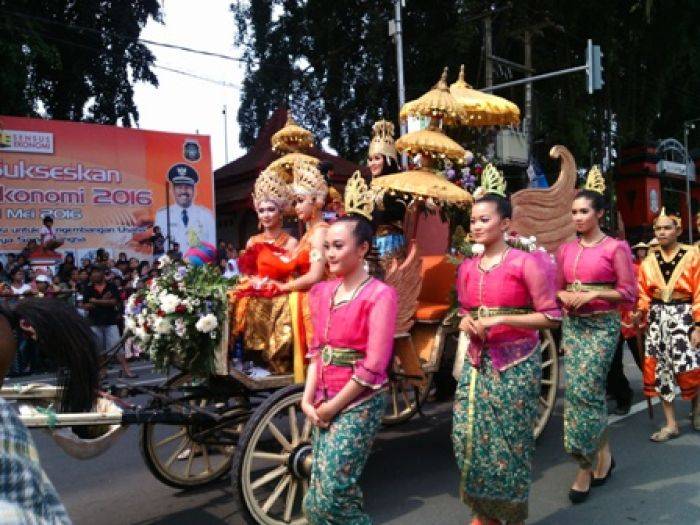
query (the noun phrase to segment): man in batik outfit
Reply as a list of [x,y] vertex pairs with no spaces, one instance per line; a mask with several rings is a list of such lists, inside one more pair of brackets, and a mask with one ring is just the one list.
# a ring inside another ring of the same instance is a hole
[[678,243],[678,237],[683,229],[679,217],[667,215],[664,209],[653,224],[660,247],[648,255],[640,266],[639,279],[639,297],[637,318],[648,315],[648,328],[646,340],[643,376],[645,396],[661,396],[666,425],[652,435],[651,441],[664,442],[680,435],[673,404],[678,386],[683,398],[693,400],[693,427],[700,431],[700,412],[697,407],[697,398],[700,380],[700,254],[696,247]]

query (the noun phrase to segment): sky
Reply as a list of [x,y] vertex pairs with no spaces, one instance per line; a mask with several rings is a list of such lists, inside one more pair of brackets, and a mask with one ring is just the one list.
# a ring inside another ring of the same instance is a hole
[[[230,85],[205,81],[169,71],[158,67],[154,69],[160,84],[158,88],[146,83],[134,84],[135,100],[139,113],[139,127],[143,129],[209,135],[211,139],[213,166],[214,170],[225,164],[227,142],[229,162],[244,154],[238,143],[238,127],[236,119],[239,103],[241,86],[245,70],[242,63],[149,45],[156,58],[156,65],[179,70]],[[234,47],[234,20],[229,8],[231,0],[161,0],[164,16],[164,25],[149,20],[140,38],[233,56],[240,56],[242,52]],[[227,108],[228,140],[224,140],[224,117],[222,113],[225,104]]]

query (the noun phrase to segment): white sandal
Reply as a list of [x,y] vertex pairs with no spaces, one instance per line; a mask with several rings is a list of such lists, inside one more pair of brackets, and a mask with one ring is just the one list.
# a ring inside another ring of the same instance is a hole
[[661,443],[677,438],[680,434],[679,430],[666,427],[662,427],[661,429],[655,432],[650,436],[650,440],[654,442]]

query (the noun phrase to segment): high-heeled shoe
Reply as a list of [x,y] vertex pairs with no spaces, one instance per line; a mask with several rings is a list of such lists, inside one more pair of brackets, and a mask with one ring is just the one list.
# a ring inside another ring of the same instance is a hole
[[[589,489],[585,491],[580,491],[573,489],[573,488],[569,490],[568,496],[570,500],[574,504],[579,504],[584,502],[588,497],[590,493],[590,485]],[[591,472],[591,487],[593,482],[593,476]]]
[[593,475],[591,485],[593,487],[598,487],[604,485],[608,480],[611,476],[612,472],[616,465],[614,458],[611,455],[611,463],[607,473],[603,478],[597,478]]

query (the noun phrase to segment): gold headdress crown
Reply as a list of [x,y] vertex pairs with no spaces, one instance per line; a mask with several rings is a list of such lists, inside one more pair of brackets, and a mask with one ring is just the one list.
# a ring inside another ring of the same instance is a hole
[[374,207],[374,194],[368,187],[365,181],[358,170],[357,170],[347,182],[344,197],[344,206],[346,214],[356,214],[364,217],[371,221]]
[[590,190],[601,194],[602,196],[605,192],[606,185],[604,178],[600,169],[598,165],[594,165],[589,171],[585,182],[584,189]]
[[671,219],[676,225],[678,227],[682,227],[682,222],[681,218],[674,214],[667,214],[664,206],[662,208],[658,216],[654,219],[653,223],[655,226],[659,218],[663,218],[663,217]]
[[384,120],[378,120],[373,126],[373,136],[369,146],[368,155],[370,158],[376,154],[381,154],[386,157],[391,158],[397,161],[397,152],[394,140],[394,123]]
[[319,169],[309,163],[303,162],[294,164],[292,168],[293,176],[292,191],[297,194],[302,195],[315,195],[325,200],[328,192],[328,187]]
[[253,192],[253,200],[256,207],[260,202],[269,201],[273,202],[283,211],[288,207],[292,199],[292,195],[288,185],[277,172],[270,170],[264,170],[258,177],[255,182]]
[[506,182],[501,171],[496,168],[493,164],[489,163],[484,169],[481,175],[481,183],[474,193],[474,198],[477,199],[481,198],[487,194],[494,194],[506,198]]

